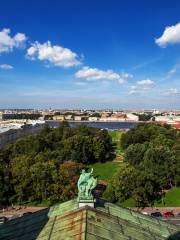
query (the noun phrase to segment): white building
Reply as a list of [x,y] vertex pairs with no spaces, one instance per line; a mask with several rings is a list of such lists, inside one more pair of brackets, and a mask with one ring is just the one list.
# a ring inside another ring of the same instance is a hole
[[89,117],[88,120],[92,122],[93,121],[98,121],[100,119],[97,117]]
[[65,118],[67,120],[73,120],[73,116],[71,115],[66,115]]
[[127,120],[132,121],[139,121],[139,117],[131,113],[127,113],[126,116],[127,116],[126,120],[129,121]]
[[180,122],[180,116],[176,116],[172,115],[171,116],[167,115],[169,116],[165,115],[167,116],[157,116],[155,117],[155,121],[162,122],[167,122],[165,123],[174,122],[172,121],[176,122]]
[[62,115],[55,115],[54,117],[53,115],[53,120],[63,121],[64,120],[64,116]]
[[82,116],[74,116],[74,120],[77,121],[81,121],[82,120]]
[[156,116],[155,119],[155,121],[162,122],[169,122],[167,121],[173,120],[171,116]]

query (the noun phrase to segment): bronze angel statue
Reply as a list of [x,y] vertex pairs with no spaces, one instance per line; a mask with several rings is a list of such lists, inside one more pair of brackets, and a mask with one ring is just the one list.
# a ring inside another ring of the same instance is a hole
[[97,183],[97,178],[96,180],[93,176],[93,170],[92,168],[90,172],[87,172],[83,169],[78,181],[77,186],[78,184],[78,195],[79,199],[93,199],[92,190],[96,187]]

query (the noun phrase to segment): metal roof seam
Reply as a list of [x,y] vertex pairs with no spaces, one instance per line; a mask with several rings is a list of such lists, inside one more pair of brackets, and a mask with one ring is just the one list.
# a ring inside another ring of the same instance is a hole
[[87,218],[88,210],[86,210],[85,213],[86,214],[85,219],[85,233],[84,240],[87,240],[87,235],[86,237],[87,233],[86,235],[87,231]]
[[48,238],[48,240],[52,239],[51,238],[51,237],[53,230],[54,226],[57,216],[55,216],[53,223],[51,227],[50,232]]
[[124,234],[124,230],[121,223],[120,222],[119,218],[120,219],[117,215],[117,221],[120,227],[123,234]]

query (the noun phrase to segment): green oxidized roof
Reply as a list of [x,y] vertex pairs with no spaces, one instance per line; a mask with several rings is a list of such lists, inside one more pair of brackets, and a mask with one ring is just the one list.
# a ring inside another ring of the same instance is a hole
[[98,203],[95,209],[87,206],[82,208],[78,208],[77,200],[72,200],[67,202],[53,206],[51,208],[42,210],[10,221],[0,227],[0,240],[28,240],[32,239],[47,240],[68,240],[72,239],[79,240],[92,240],[96,239],[101,240],[143,240],[180,239],[180,227],[157,219],[149,216],[143,215],[125,208],[109,203]]

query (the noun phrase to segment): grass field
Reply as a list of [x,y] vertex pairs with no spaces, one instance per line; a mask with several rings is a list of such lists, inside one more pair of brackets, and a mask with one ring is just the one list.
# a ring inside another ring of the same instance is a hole
[[122,167],[123,163],[109,162],[105,162],[107,163],[98,163],[92,164],[87,167],[95,169],[94,170],[94,176],[99,178],[97,179],[99,180],[103,180],[107,181],[107,182],[111,180],[113,176],[117,171],[119,169]]
[[[179,188],[175,187],[170,190],[170,191],[166,193],[165,197],[158,202],[156,202],[154,203],[154,207],[180,207],[180,186]],[[135,207],[135,201],[131,198],[129,199],[128,199],[122,203],[119,203],[122,205],[126,207]]]
[[117,131],[109,131],[109,135],[112,137],[112,141],[115,146],[116,153],[120,155],[123,155],[124,154],[124,150],[122,148],[120,144],[120,140],[123,132],[119,130],[115,130]]
[[121,205],[125,207],[135,207],[135,203],[134,199],[130,198],[125,201],[121,203],[118,203]]
[[162,201],[156,202],[155,202],[154,206],[158,207],[162,207],[166,206],[171,207],[176,207],[180,206],[180,186],[179,188],[175,187],[173,188],[169,191],[168,191],[163,199],[160,200]]

